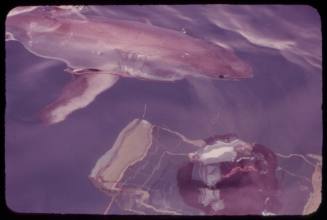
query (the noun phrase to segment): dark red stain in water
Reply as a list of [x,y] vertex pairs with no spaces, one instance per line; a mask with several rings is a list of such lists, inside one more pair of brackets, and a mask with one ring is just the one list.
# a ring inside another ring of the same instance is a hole
[[[220,198],[223,200],[224,206],[223,210],[215,211],[209,206],[206,207],[199,202],[200,188],[210,188],[201,181],[192,179],[192,172],[194,165],[193,163],[189,163],[179,169],[177,176],[179,191],[185,203],[190,206],[197,208],[203,211],[207,214],[214,215],[234,215],[257,214],[261,215],[264,210],[267,211],[276,213],[280,207],[277,194],[278,190],[278,182],[275,173],[277,166],[277,160],[275,154],[269,149],[264,146],[256,144],[253,147],[251,154],[247,159],[243,159],[236,162],[236,160],[245,155],[238,155],[234,162],[223,162],[219,164],[223,178],[213,187],[211,189],[220,189]],[[211,142],[212,140],[207,141]]]

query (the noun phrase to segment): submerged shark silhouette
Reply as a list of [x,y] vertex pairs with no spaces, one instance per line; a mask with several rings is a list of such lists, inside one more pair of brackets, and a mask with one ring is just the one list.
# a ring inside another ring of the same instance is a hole
[[69,8],[54,6],[43,7],[39,6],[31,7],[17,7],[10,11],[6,20],[6,40],[17,40],[29,51],[38,56],[62,61],[66,63],[68,67],[65,71],[78,76],[64,87],[62,93],[55,101],[44,108],[42,112],[42,118],[51,125],[62,121],[75,110],[85,107],[93,101],[97,95],[114,85],[120,77],[129,77],[141,79],[165,81],[174,81],[189,77],[205,77],[215,79],[227,79],[234,80],[252,77],[252,68],[246,63],[238,58],[232,51],[199,39],[191,37],[183,33],[176,31],[138,22],[114,19],[85,16]]

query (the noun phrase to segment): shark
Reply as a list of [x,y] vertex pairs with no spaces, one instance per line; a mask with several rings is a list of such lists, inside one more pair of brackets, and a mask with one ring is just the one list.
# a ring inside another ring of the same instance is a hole
[[43,121],[49,124],[55,124],[63,121],[76,110],[86,107],[95,100],[98,95],[112,87],[123,77],[145,80],[166,81],[170,82],[190,78],[204,78],[224,80],[238,80],[253,77],[253,71],[251,66],[236,55],[232,50],[189,35],[175,30],[136,21],[85,15],[73,7],[63,6],[25,6],[12,9],[6,17],[6,41],[19,41],[26,50],[39,57],[61,61],[67,65],[66,72],[73,75],[72,79],[62,90],[56,99],[42,109],[40,114]]

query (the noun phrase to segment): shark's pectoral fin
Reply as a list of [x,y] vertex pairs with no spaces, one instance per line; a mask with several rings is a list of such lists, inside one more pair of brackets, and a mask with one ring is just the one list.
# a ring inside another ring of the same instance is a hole
[[56,100],[45,107],[41,112],[41,116],[42,120],[49,124],[54,124],[63,121],[70,114],[76,110],[86,107],[89,104],[102,92],[111,87],[116,83],[119,78],[117,75],[115,75],[104,73],[98,73],[90,72],[88,73],[84,73],[75,77],[75,79],[66,85],[63,89],[60,95]]

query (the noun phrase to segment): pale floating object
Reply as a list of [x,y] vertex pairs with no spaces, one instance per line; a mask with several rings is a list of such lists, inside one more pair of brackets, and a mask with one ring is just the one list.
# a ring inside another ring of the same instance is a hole
[[223,209],[224,207],[224,203],[221,199],[220,201],[220,191],[217,189],[204,188],[200,188],[199,191],[200,191],[199,202],[200,203],[206,207],[210,206],[213,210],[217,211]]
[[239,151],[249,151],[249,153],[252,149],[252,146],[249,144],[239,139],[235,138],[233,140],[227,141],[222,140],[218,140],[211,144],[209,144],[195,152],[189,154],[190,161],[199,162],[205,165],[213,164],[217,163],[234,161]]
[[[227,139],[222,138],[211,141],[203,147],[194,152],[189,153],[188,157],[195,165],[193,171],[193,175],[196,179],[198,178],[202,181],[208,186],[211,187],[218,183],[222,178],[223,176],[220,169],[217,165],[218,164],[226,162],[237,162],[247,156],[251,156],[252,147],[250,144],[235,137],[230,136],[227,141]],[[245,156],[237,158],[239,155],[239,152]]]
[[318,161],[315,167],[311,178],[313,191],[314,192],[310,193],[309,198],[303,210],[303,215],[306,215],[311,214],[316,211],[317,211],[321,203],[322,198],[322,191],[321,193],[322,187],[322,156],[320,155],[309,154],[308,156],[317,160]]
[[49,124],[61,122],[71,113],[90,104],[100,93],[114,85],[120,77],[128,77],[141,79],[165,81],[174,81],[189,77],[205,77],[215,79],[228,79],[233,80],[252,77],[252,69],[248,64],[238,58],[232,51],[199,39],[194,38],[179,32],[143,23],[105,18],[86,17],[81,13],[79,8],[58,6],[34,7],[18,7],[11,10],[7,17],[6,24],[6,40],[17,40],[30,52],[40,57],[63,61],[67,64],[69,73],[77,75],[74,82],[67,85],[58,99],[43,110],[43,118]]
[[181,168],[177,176],[180,193],[185,203],[200,210],[209,215],[238,215],[261,214],[263,215],[275,213],[278,209],[279,199],[277,195],[278,185],[278,180],[275,173],[277,165],[277,161],[274,152],[261,145],[248,143],[238,138],[236,135],[227,134],[225,135],[218,135],[205,139],[206,145],[193,152],[188,154],[191,163]]
[[[112,147],[99,158],[91,172],[89,178],[96,187],[111,197],[111,201],[106,209],[105,214],[109,212],[110,208],[114,201],[117,203],[122,210],[129,211],[141,214],[149,213],[158,214],[179,214],[176,210],[168,208],[162,205],[155,204],[150,200],[156,196],[151,189],[148,189],[147,184],[152,181],[153,176],[161,167],[162,163],[168,163],[162,160],[164,156],[176,156],[181,157],[187,160],[187,153],[177,152],[172,152],[164,149],[166,146],[159,146],[157,138],[161,132],[171,135],[185,144],[196,149],[201,142],[198,140],[191,140],[179,133],[166,128],[153,125],[149,122],[143,119],[134,119],[121,131]],[[141,183],[135,183],[129,180],[131,173],[137,175],[138,171],[137,166],[144,166],[148,164],[150,167],[151,172],[147,172]],[[154,166],[147,163],[156,155],[161,155]],[[171,150],[178,147],[177,141],[175,146],[167,146]]]
[[123,190],[117,185],[123,176],[128,167],[132,166],[139,161],[143,160],[152,144],[152,133],[153,127],[150,123],[145,120],[135,119],[129,123],[120,133],[112,148],[109,150],[98,160],[89,177],[96,186],[103,191],[108,193]]

